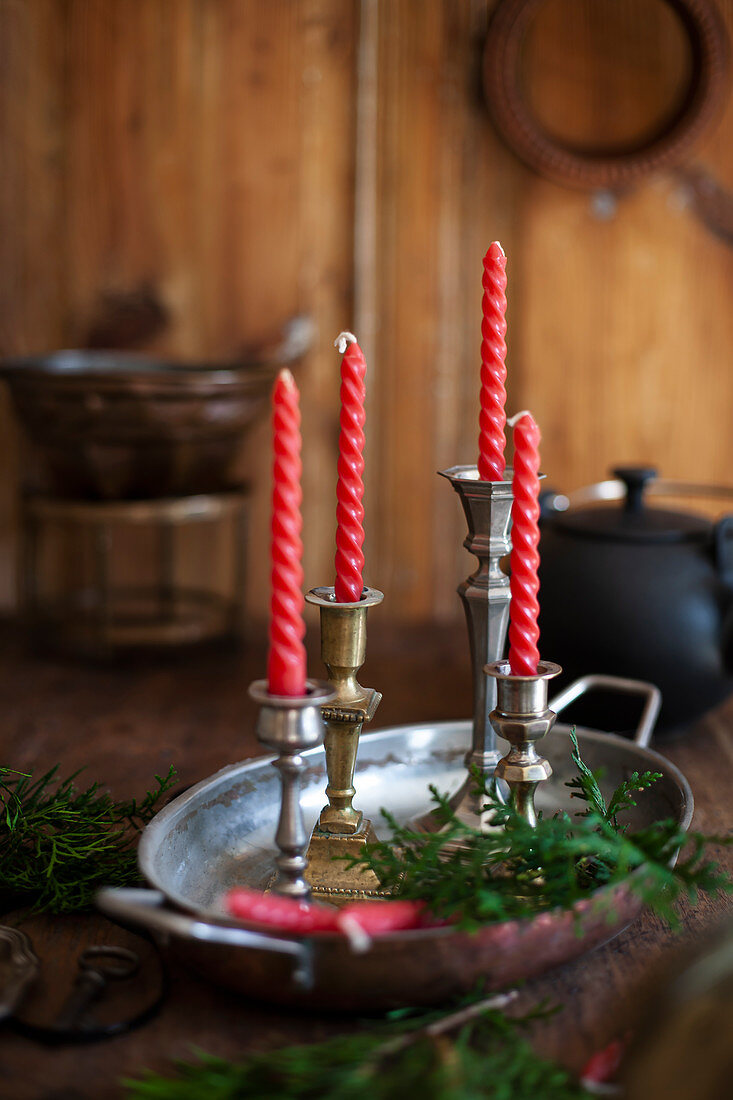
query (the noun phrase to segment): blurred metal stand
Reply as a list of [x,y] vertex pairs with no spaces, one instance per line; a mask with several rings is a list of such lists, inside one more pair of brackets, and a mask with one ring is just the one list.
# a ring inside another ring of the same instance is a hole
[[166,649],[240,636],[243,628],[247,495],[244,489],[236,491],[140,501],[85,501],[26,495],[21,500],[21,534],[19,560],[19,605],[33,641],[40,646],[79,656],[104,658],[129,649]]

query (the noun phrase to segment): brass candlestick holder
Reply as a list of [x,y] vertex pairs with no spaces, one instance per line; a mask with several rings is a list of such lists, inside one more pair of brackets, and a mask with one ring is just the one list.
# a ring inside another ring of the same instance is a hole
[[328,803],[323,807],[308,848],[309,878],[313,895],[337,904],[360,897],[381,896],[379,882],[372,872],[348,865],[341,857],[358,858],[365,845],[377,839],[371,824],[353,804],[355,793],[353,782],[357,751],[363,724],[371,720],[381,700],[381,693],[358,684],[356,675],[365,661],[367,611],[382,602],[383,594],[377,590],[365,587],[361,600],[353,603],[337,603],[333,587],[318,587],[306,594],[306,600],[320,609],[321,655],[329,676],[333,698],[321,707],[321,711],[325,724],[325,747]]
[[508,661],[497,660],[486,665],[485,672],[496,683],[497,705],[490,715],[491,722],[498,735],[510,742],[510,748],[507,754],[497,762],[494,775],[507,783],[513,796],[515,808],[533,827],[537,822],[534,800],[537,786],[553,773],[548,761],[537,753],[536,744],[552,729],[556,716],[548,706],[548,682],[562,671],[559,665],[549,662],[539,662],[537,675],[520,676],[512,675]]
[[259,740],[278,755],[273,764],[280,772],[282,788],[281,808],[275,838],[280,853],[276,858],[277,873],[269,888],[275,893],[301,900],[310,898],[310,888],[304,876],[308,863],[306,852],[308,840],[300,804],[300,773],[304,763],[301,753],[320,744],[325,736],[321,708],[335,697],[330,685],[324,682],[307,680],[307,695],[294,697],[270,695],[265,679],[250,684],[249,693],[261,706],[256,731]]
[[[507,481],[485,482],[479,480],[476,466],[456,466],[439,472],[449,481],[460,497],[469,532],[463,544],[478,560],[478,567],[457,589],[464,606],[469,637],[473,684],[473,714],[472,743],[465,762],[469,774],[449,803],[459,820],[474,828],[485,828],[489,825],[472,771],[476,769],[486,778],[491,778],[502,753],[497,749],[495,732],[488,718],[496,700],[495,681],[486,677],[483,666],[500,658],[504,652],[509,617],[510,583],[500,564],[511,548],[509,533],[513,495],[510,468],[506,472]],[[418,819],[415,824],[426,831],[439,831],[441,823],[432,811]]]

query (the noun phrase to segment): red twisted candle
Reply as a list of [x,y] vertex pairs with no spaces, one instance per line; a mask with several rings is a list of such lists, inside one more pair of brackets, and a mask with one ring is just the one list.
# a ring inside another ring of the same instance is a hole
[[538,569],[540,559],[538,551],[539,535],[539,453],[540,431],[530,412],[520,412],[509,423],[514,429],[514,441],[515,447],[513,480],[511,574],[511,596],[509,638],[510,643],[509,660],[512,675],[536,675],[539,658],[537,644],[539,636],[538,620],[539,608],[537,597],[539,588]]
[[506,257],[500,244],[495,241],[490,246],[484,258],[482,317],[480,422],[478,471],[480,481],[503,481],[505,471],[505,433],[506,373],[505,360],[507,351],[505,340],[507,328],[505,316],[507,306],[506,295]]
[[341,401],[337,494],[337,524],[335,566],[336,571],[335,596],[337,602],[357,602],[362,598],[364,558],[362,550],[364,539],[363,477],[364,461],[363,457],[365,412],[364,408],[366,363],[364,355],[352,333],[344,332],[338,336],[335,345],[342,354],[340,397]]
[[274,453],[271,532],[271,595],[270,646],[268,660],[268,690],[272,695],[303,696],[306,691],[306,657],[303,641],[305,626],[303,618],[301,515],[301,448],[299,394],[292,374],[286,369],[278,374],[273,393],[273,447]]

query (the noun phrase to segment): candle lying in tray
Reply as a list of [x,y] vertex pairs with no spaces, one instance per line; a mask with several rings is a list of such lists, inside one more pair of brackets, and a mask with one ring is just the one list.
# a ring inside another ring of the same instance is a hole
[[499,242],[494,241],[484,257],[482,316],[480,423],[478,469],[479,479],[483,481],[503,481],[505,473],[505,452],[506,350],[506,257]]
[[274,452],[271,535],[271,595],[270,646],[268,660],[268,690],[272,695],[291,696],[304,696],[306,691],[306,656],[303,641],[305,626],[302,613],[304,604],[301,529],[301,447],[299,393],[291,372],[283,369],[278,376],[273,393],[273,448]]
[[335,566],[335,598],[337,602],[356,602],[362,599],[364,558],[362,547],[364,540],[363,476],[364,466],[365,381],[366,365],[365,357],[354,335],[348,332],[341,332],[334,343],[343,357],[341,367],[341,403],[337,495],[337,524]]
[[525,411],[519,413],[508,422],[514,429],[514,457],[512,523],[512,546],[510,558],[511,592],[509,638],[509,662],[512,675],[536,675],[539,658],[537,644],[539,637],[538,619],[539,607],[537,596],[539,588],[538,572],[539,560],[539,453],[540,431],[531,414]]

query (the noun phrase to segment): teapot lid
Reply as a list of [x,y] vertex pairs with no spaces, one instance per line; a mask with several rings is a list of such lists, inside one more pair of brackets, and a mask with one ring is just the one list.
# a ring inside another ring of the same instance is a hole
[[612,475],[625,483],[626,495],[621,507],[592,506],[555,514],[552,521],[564,530],[582,535],[621,541],[646,542],[705,541],[711,537],[712,525],[704,516],[686,512],[680,512],[645,506],[644,491],[647,484],[657,477],[657,470],[651,467],[624,467],[613,468]]

